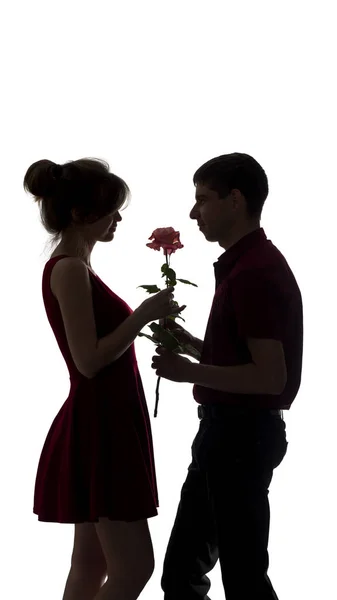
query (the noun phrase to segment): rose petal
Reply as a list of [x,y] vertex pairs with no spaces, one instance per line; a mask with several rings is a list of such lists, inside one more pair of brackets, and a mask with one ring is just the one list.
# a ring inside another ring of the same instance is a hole
[[152,249],[160,251],[159,250],[161,249],[161,245],[155,242],[151,242],[151,243],[146,244],[146,246]]
[[153,240],[151,245],[147,244],[147,246],[156,249],[162,248],[167,254],[170,254],[176,251],[176,250],[184,247],[180,241],[180,232],[175,230],[171,226],[166,228],[159,228],[155,229],[149,239],[149,240]]

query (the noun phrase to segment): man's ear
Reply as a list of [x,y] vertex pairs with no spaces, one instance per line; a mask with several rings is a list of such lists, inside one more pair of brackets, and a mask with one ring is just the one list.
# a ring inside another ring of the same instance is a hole
[[245,197],[241,191],[235,188],[231,190],[230,195],[232,202],[233,209],[237,210],[239,209],[243,210],[242,209],[246,210],[247,206]]

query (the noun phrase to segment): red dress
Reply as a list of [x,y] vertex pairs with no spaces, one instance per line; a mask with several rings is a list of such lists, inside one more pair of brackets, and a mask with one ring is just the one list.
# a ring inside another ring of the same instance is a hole
[[[92,379],[88,379],[79,373],[71,356],[58,303],[51,291],[50,280],[52,268],[63,255],[52,258],[46,263],[43,275],[42,289],[47,316],[69,371],[70,379],[70,393],[54,420],[45,441],[41,455],[36,476],[33,511],[40,521],[66,523],[97,522],[99,517],[107,517],[112,520],[132,521],[157,516],[158,497],[150,420],[133,345],[117,360],[104,368]],[[110,333],[133,311],[95,275],[89,270],[92,289],[94,310],[98,340]]]

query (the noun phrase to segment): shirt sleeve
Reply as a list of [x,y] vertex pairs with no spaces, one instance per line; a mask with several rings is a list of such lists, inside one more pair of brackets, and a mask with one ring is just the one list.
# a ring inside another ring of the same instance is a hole
[[286,300],[281,288],[270,274],[261,270],[256,270],[244,271],[234,277],[230,285],[231,297],[236,318],[239,336],[246,339],[247,338],[274,339],[282,341],[287,323],[286,316]]

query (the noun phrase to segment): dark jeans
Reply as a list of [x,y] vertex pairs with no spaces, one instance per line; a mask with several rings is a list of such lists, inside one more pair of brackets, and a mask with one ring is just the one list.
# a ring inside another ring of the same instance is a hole
[[268,496],[268,489],[272,479],[273,471],[282,461],[287,451],[285,424],[282,418],[265,413],[258,416],[203,419],[192,447],[192,462],[188,469],[188,474],[181,492],[181,498],[165,557],[163,574],[161,583],[165,600],[209,600],[210,579],[205,575],[212,570],[219,558],[226,600],[278,600],[267,574],[269,562],[267,547],[269,535],[270,515]]

